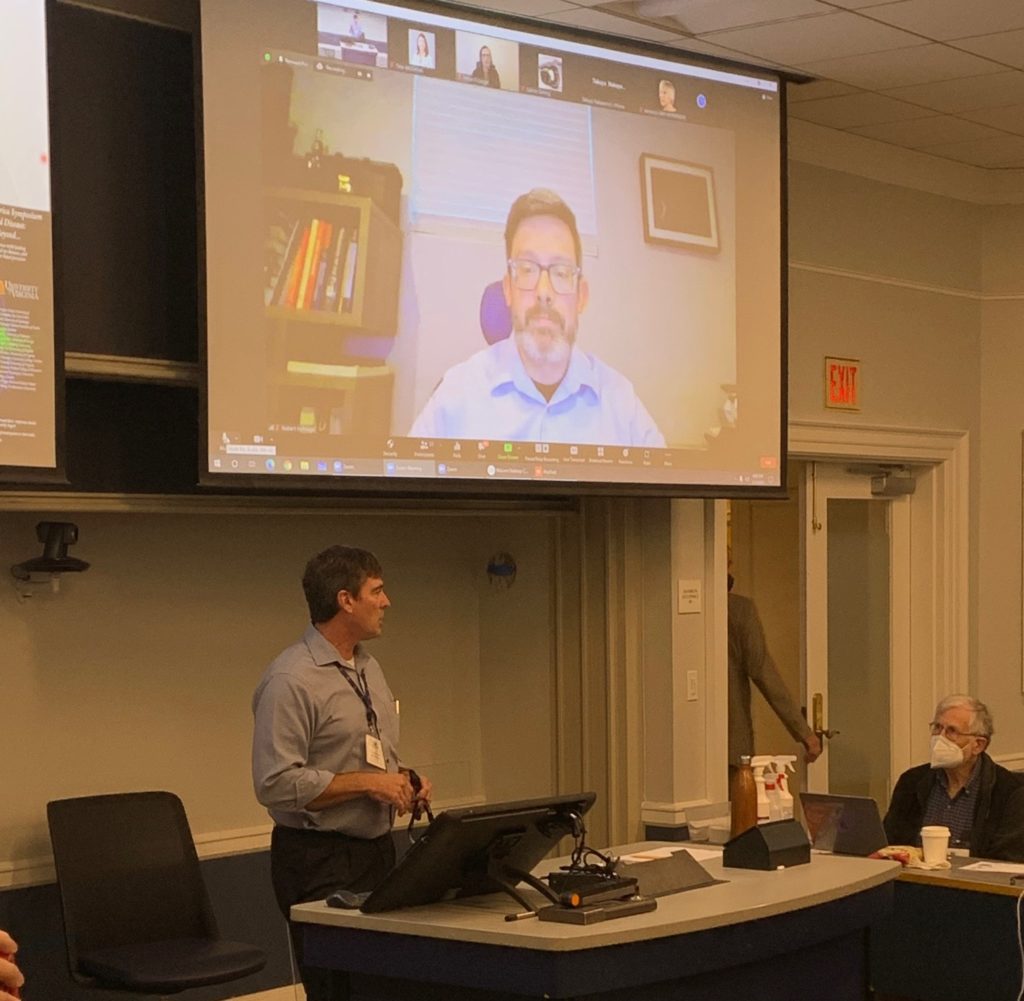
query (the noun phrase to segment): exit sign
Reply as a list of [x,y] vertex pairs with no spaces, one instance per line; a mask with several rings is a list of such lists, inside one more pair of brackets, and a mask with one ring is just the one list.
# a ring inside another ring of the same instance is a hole
[[825,407],[836,409],[860,410],[861,374],[861,367],[858,359],[825,357]]

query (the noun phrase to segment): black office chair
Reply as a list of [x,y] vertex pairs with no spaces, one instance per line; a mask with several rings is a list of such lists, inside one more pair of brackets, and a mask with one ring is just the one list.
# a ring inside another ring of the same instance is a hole
[[53,801],[46,806],[62,906],[69,966],[73,980],[88,986],[161,995],[244,977],[263,968],[267,958],[261,948],[220,939],[182,802],[169,792],[140,792],[82,797]]

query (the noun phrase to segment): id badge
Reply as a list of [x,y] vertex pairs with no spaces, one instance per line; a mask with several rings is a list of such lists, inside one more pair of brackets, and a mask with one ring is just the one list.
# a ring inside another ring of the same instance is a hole
[[381,740],[377,737],[371,734],[367,734],[365,738],[366,752],[366,759],[368,764],[386,771],[386,761]]

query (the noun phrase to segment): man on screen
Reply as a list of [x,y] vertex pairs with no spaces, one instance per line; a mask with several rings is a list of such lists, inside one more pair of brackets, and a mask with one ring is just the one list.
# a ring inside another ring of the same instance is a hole
[[469,438],[658,447],[664,447],[665,438],[625,377],[576,345],[577,325],[589,299],[589,286],[582,272],[581,242],[573,212],[555,192],[538,188],[520,196],[512,205],[505,228],[506,271],[501,285],[512,320],[512,336],[493,344],[448,370],[408,432],[419,438]]

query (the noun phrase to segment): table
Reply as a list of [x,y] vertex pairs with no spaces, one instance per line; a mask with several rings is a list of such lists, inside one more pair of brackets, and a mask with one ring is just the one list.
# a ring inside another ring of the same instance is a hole
[[964,870],[979,859],[953,857],[950,870],[903,870],[895,884],[893,912],[872,929],[870,944],[870,972],[872,986],[880,993],[927,1001],[1016,1001],[1023,980],[1017,933],[1017,911],[1024,886],[1010,885],[1009,874]]
[[[525,920],[506,923],[502,915],[519,908],[507,897],[497,894],[371,915],[329,908],[322,901],[292,907],[292,919],[306,923],[305,946],[308,962],[351,972],[354,997],[371,999],[415,998],[419,1001],[453,1001],[531,997],[714,1001],[753,997],[761,1001],[791,1001],[796,997],[817,997],[826,983],[830,1001],[863,1001],[867,990],[867,927],[889,911],[898,864],[887,861],[814,854],[809,864],[771,872],[723,868],[720,856],[701,863],[722,883],[659,898],[657,911],[585,926]],[[559,862],[549,861],[540,871],[547,872]]]

